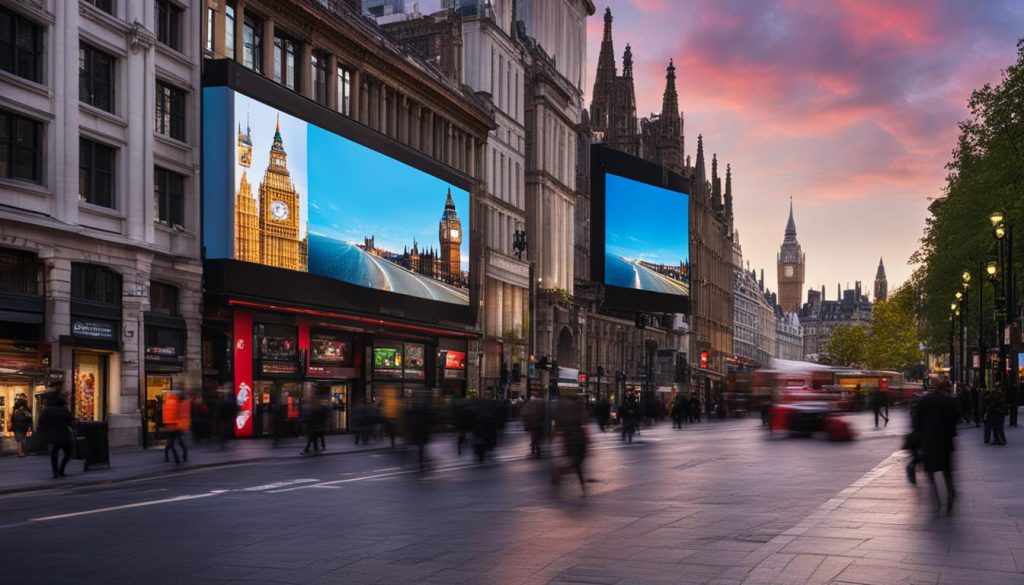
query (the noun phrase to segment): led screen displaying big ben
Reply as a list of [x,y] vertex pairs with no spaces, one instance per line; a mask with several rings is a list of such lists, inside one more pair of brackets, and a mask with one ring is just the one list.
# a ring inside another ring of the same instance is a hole
[[[215,119],[219,110],[233,122],[231,137],[204,136],[204,152],[219,141],[232,155],[231,192],[204,188],[204,231],[207,259],[226,258],[308,273],[373,289],[460,305],[469,305],[469,192],[444,180],[342,136],[295,117],[227,87],[204,89],[204,106],[211,110],[205,119]],[[214,172],[224,155],[218,151],[212,158],[204,153],[205,172]],[[231,238],[209,236],[225,227],[232,229]],[[230,197],[227,206],[219,197]]]

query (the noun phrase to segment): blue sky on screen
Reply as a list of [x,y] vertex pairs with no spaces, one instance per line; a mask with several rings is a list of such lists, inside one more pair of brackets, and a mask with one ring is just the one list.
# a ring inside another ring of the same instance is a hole
[[675,265],[688,260],[688,195],[615,175],[610,173],[605,175],[606,206],[606,252],[632,259],[641,259],[655,263]]
[[310,228],[313,233],[360,244],[364,237],[374,236],[377,247],[397,252],[417,241],[421,247],[439,248],[438,230],[449,186],[464,233],[461,245],[462,270],[469,270],[469,194],[436,177],[311,124],[308,131],[309,183],[313,196],[310,208]]
[[[252,165],[248,172],[248,178],[254,198],[259,201],[259,187],[269,163],[269,156],[279,115],[283,147],[288,156],[288,169],[293,183],[299,195],[300,205],[300,236],[305,236],[308,217],[309,192],[307,180],[307,123],[294,117],[239,93],[235,93],[234,123],[231,143],[233,150],[237,145],[237,133],[239,126],[244,132],[248,124],[253,142]],[[235,172],[234,187],[236,192],[244,169],[238,163],[237,152],[234,156]]]

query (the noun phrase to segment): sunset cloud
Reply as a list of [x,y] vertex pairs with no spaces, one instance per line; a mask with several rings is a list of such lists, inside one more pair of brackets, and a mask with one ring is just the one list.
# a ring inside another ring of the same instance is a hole
[[891,288],[909,276],[907,261],[920,236],[929,198],[940,195],[959,120],[968,118],[967,99],[973,89],[999,81],[1001,71],[1015,59],[1017,36],[1024,36],[1024,4],[1010,0],[973,3],[951,0],[891,2],[887,0],[840,0],[832,3],[809,0],[613,0],[598,5],[598,13],[588,20],[588,76],[592,85],[601,39],[605,4],[613,9],[616,58],[620,62],[626,43],[632,44],[639,115],[660,111],[667,62],[673,58],[677,71],[680,106],[685,113],[686,149],[693,156],[698,132],[704,135],[707,152],[717,152],[721,163],[732,163],[738,227],[747,260],[771,276],[792,195],[801,243],[808,253],[807,286],[826,284],[831,295],[836,282],[871,281],[879,256],[885,256]]

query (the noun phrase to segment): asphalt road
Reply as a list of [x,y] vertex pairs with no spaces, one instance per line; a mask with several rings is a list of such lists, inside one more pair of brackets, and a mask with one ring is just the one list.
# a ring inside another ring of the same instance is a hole
[[686,284],[670,278],[642,265],[637,261],[631,261],[620,256],[608,255],[606,270],[606,281],[610,284],[621,287],[667,294],[685,295],[689,294],[689,288]]
[[[587,497],[569,475],[557,489],[550,482],[553,459],[528,460],[525,435],[513,429],[485,465],[456,454],[451,435],[436,436],[430,446],[431,470],[420,473],[412,450],[296,458],[292,460],[189,471],[162,477],[96,487],[10,495],[0,498],[0,527],[8,557],[2,582],[42,584],[403,583],[546,583],[554,580],[616,583],[628,577],[634,582],[655,581],[658,575],[680,582],[707,583],[727,569],[729,557],[754,550],[799,522],[899,448],[904,414],[896,410],[889,429],[867,431],[852,444],[769,436],[755,418],[691,426],[678,432],[666,422],[644,431],[632,445],[623,444],[615,434],[594,432],[587,462]],[[334,436],[328,443],[352,438]]]
[[355,245],[314,234],[310,234],[310,273],[337,279],[367,287],[456,304],[467,304],[469,300],[468,292],[461,290],[408,270],[384,259],[367,253]]

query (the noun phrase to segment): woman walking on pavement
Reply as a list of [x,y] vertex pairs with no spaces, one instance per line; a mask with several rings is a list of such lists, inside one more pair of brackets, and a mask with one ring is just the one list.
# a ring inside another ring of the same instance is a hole
[[[73,418],[60,390],[53,390],[47,400],[47,405],[40,414],[39,423],[39,432],[43,440],[51,445],[50,457],[53,478],[65,477],[65,468],[71,457],[74,437],[72,428]],[[63,452],[63,456],[58,466],[58,452]]]
[[10,429],[13,433],[17,444],[17,449],[18,457],[26,457],[26,452],[25,441],[32,428],[32,415],[29,409],[27,400],[21,398],[16,401],[10,420]]

